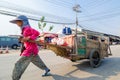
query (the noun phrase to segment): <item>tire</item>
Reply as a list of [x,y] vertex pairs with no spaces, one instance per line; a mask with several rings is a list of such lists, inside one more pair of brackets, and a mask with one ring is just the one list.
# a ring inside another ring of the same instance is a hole
[[13,44],[12,47],[12,49],[17,49],[18,47],[18,45],[17,44]]
[[90,58],[90,63],[91,67],[96,68],[100,66],[101,62],[101,60],[100,55],[98,50],[94,49],[93,49],[90,54],[89,60]]

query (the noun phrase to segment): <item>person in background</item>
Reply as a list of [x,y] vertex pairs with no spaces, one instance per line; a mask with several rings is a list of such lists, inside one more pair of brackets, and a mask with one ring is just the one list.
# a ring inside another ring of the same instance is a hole
[[36,43],[29,42],[29,40],[36,40],[36,39],[39,35],[40,33],[36,30],[32,28],[31,27],[29,24],[28,18],[26,16],[22,15],[18,16],[16,19],[9,21],[12,23],[17,24],[20,28],[22,33],[21,33],[23,38],[20,39],[20,42],[24,44],[25,48],[24,51],[23,49],[20,55],[21,57],[15,64],[15,66],[13,70],[12,77],[13,80],[19,80],[26,69],[30,63],[31,62],[38,67],[43,70],[45,70],[45,73],[41,76],[47,76],[50,71],[50,70],[44,63],[39,56],[38,53],[39,52],[38,47]]

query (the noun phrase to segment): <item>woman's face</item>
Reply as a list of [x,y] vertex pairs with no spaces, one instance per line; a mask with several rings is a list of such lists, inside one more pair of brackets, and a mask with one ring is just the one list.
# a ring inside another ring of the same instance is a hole
[[16,24],[20,27],[22,27],[23,23],[23,22],[19,20],[15,22],[17,23]]

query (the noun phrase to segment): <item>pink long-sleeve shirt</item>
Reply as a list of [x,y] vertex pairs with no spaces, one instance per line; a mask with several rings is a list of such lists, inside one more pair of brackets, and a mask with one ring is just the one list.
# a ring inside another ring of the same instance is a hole
[[[29,57],[31,54],[36,55],[38,55],[38,50],[39,52],[37,44],[35,43],[28,42],[24,42],[24,45],[26,49],[22,52],[20,56],[25,56]],[[31,40],[35,40],[39,35],[40,33],[36,30],[30,27],[31,26],[26,26],[23,30],[22,28],[22,33],[23,37],[30,37]]]

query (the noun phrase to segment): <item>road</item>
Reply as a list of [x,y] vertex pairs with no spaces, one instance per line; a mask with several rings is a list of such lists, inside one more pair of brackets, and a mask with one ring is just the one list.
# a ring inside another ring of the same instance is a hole
[[[89,61],[85,60],[80,61],[76,62],[72,62],[68,60],[55,55],[52,51],[48,50],[41,50],[39,53],[40,56],[46,64],[51,70],[51,76],[43,77],[41,77],[41,76],[43,72],[42,70],[38,68],[34,65],[31,63],[28,67],[26,71],[24,73],[21,79],[22,80],[120,80],[120,45],[113,45],[115,46],[111,46],[112,52],[113,55],[111,57],[105,58],[102,62],[101,66],[97,68],[91,68],[89,64]],[[17,51],[10,50],[10,53],[6,54],[0,54],[0,80],[13,80],[11,79],[11,75],[14,65],[14,64],[20,57],[19,58],[19,53],[18,49]]]

